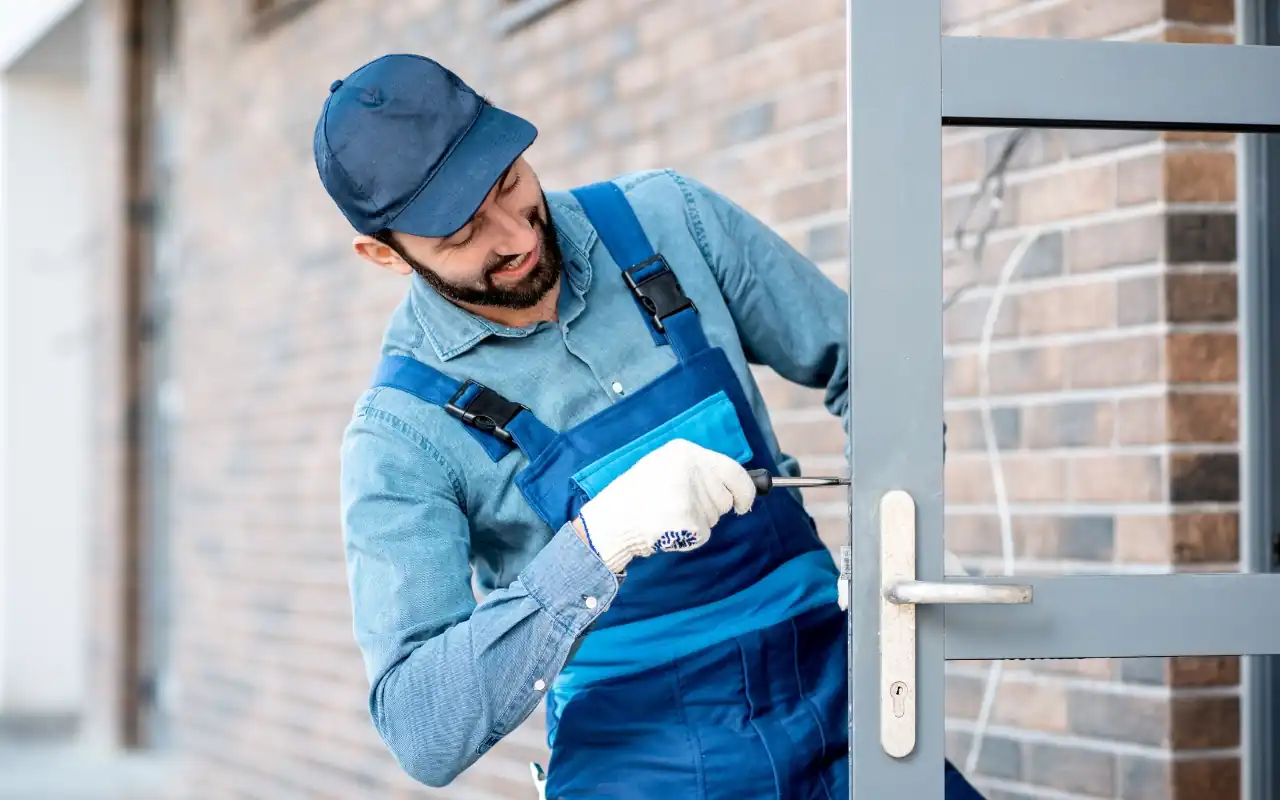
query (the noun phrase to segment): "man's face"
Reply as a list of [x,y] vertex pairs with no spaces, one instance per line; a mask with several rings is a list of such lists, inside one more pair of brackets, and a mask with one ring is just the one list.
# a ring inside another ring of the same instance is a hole
[[531,167],[520,157],[497,182],[476,214],[458,231],[446,238],[427,238],[397,233],[390,253],[379,250],[377,241],[361,236],[356,245],[366,258],[403,273],[412,268],[440,294],[459,303],[524,310],[537,304],[557,283],[561,269],[561,255],[545,196]]

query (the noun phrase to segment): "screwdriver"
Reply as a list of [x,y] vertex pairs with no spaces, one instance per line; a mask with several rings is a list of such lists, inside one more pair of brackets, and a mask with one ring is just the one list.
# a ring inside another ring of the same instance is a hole
[[836,486],[846,486],[852,482],[847,478],[830,476],[826,477],[796,477],[774,476],[764,469],[756,469],[748,471],[757,489],[758,496],[766,494],[773,488],[802,488]]

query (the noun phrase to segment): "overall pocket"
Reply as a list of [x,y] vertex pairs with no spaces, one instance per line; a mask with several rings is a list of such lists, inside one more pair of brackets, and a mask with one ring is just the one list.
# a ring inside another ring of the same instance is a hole
[[724,391],[719,391],[655,428],[632,440],[625,445],[597,459],[573,474],[572,481],[591,499],[611,482],[646,455],[673,440],[682,439],[732,458],[745,466],[753,457],[753,452],[732,401]]

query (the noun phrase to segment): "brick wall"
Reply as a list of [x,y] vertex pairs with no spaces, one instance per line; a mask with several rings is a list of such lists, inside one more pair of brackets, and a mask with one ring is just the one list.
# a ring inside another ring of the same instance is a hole
[[[948,289],[959,292],[945,319],[949,436],[947,542],[976,573],[1006,571],[992,466],[982,428],[982,398],[988,398],[1011,517],[1013,574],[1235,570],[1238,560],[1238,497],[1234,135],[1112,131],[1054,130],[1028,132],[1007,164],[1003,202],[977,263],[973,250],[990,216],[985,202],[966,220],[966,211],[1015,131],[944,130],[944,228]],[[1240,796],[1238,660],[1176,658],[1016,662],[948,664],[948,751],[995,799],[1032,797],[1231,798]],[[1231,41],[1232,3],[1222,0],[1193,3],[982,0],[943,2],[948,34],[1218,42]],[[1023,242],[1030,243],[1005,287],[998,277]],[[986,726],[978,724],[988,686],[996,686]],[[993,313],[985,374],[983,338],[988,314]],[[969,233],[958,247],[953,233],[959,225]]]
[[[846,254],[844,4],[841,0],[576,0],[505,36],[489,30],[495,2],[318,0],[256,28],[238,3],[182,3],[179,49],[182,80],[177,188],[183,255],[174,333],[182,412],[175,458],[176,660],[181,681],[178,738],[200,796],[532,798],[525,761],[545,759],[541,711],[448,790],[427,792],[400,774],[366,719],[364,673],[352,641],[336,506],[337,440],[372,366],[384,322],[404,284],[361,265],[349,252],[349,232],[320,189],[310,159],[311,128],[328,83],[368,58],[393,50],[425,52],[449,64],[496,102],[534,119],[543,132],[529,156],[547,186],[564,187],[625,170],[665,165],[688,171],[738,199],[842,282]],[[949,252],[948,282],[977,282],[948,313],[948,542],[976,570],[1000,569],[999,544],[974,398],[979,386],[976,347],[995,274],[1027,225],[1049,226],[1007,291],[988,371],[1014,507],[1018,569],[1214,568],[1235,562],[1234,300],[1231,141],[1094,132],[1042,132],[1028,138],[1010,165],[1008,199],[976,271]],[[1235,661],[1177,660],[1006,664],[976,773],[994,799],[1018,797],[1231,797],[1237,792]],[[1188,24],[1170,22],[1161,2],[1112,3],[943,0],[948,20],[973,32],[1170,38],[1219,35],[1228,30],[1215,2],[1169,4]],[[842,436],[814,393],[761,374],[783,444],[813,472],[844,468]],[[946,220],[951,224],[1009,132],[946,131]],[[950,754],[964,763],[988,672],[985,664],[956,664],[949,679]],[[845,538],[846,509],[817,494],[809,500],[829,544]]]

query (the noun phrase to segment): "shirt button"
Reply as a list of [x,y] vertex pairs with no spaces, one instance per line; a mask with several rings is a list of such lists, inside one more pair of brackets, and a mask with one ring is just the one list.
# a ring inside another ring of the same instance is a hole
[[588,609],[593,609],[597,607],[598,601],[596,597],[592,596],[587,596],[583,599],[585,604]]
[[620,395],[623,394],[623,385],[619,382],[615,381],[612,385],[612,388],[614,392]]
[[539,679],[534,682],[534,689],[539,692],[543,691],[546,687],[545,680]]

